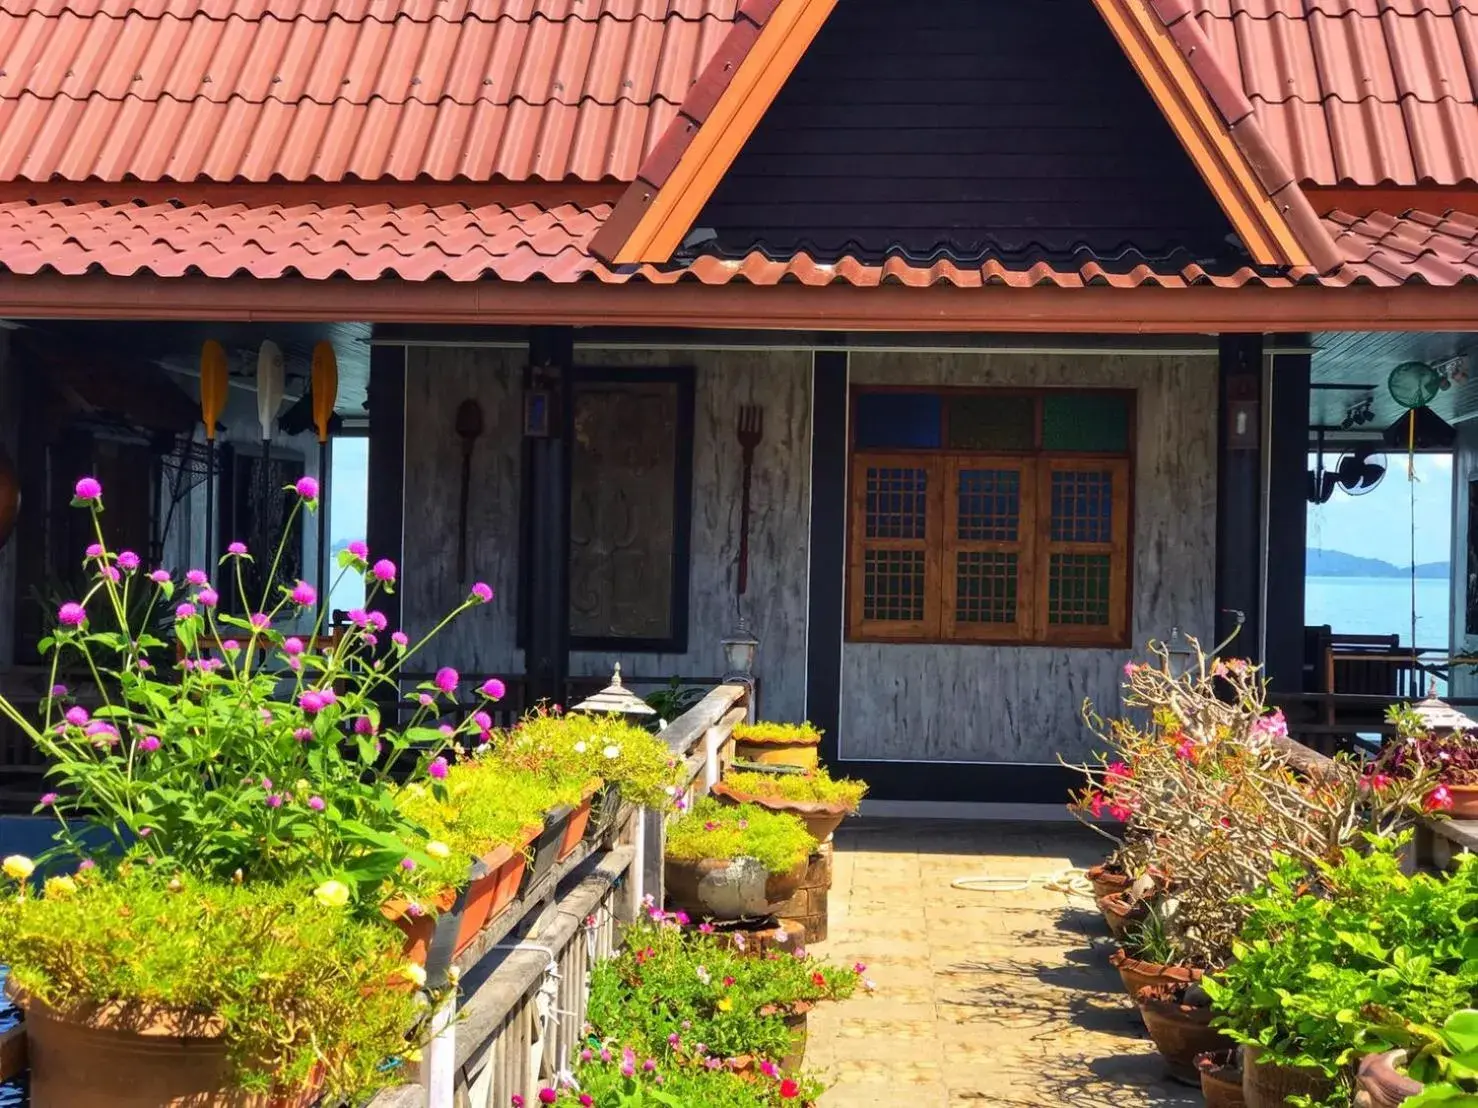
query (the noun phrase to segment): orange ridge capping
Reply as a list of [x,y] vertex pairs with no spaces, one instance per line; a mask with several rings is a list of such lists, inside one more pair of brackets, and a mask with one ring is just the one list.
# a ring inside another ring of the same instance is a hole
[[636,178],[590,245],[591,253],[609,264],[667,263],[835,6],[837,0],[741,0],[735,23],[688,93],[678,113],[639,170]]
[[1194,16],[1191,0],[1092,0],[1255,261],[1261,265],[1310,266],[1326,274],[1342,265],[1343,257],[1284,162],[1268,140],[1237,77],[1226,70]]

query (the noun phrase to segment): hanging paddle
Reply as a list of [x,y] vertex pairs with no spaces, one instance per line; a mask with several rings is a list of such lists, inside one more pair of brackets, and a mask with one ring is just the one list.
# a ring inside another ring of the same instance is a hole
[[311,368],[311,391],[313,420],[316,427],[319,446],[318,475],[321,501],[318,512],[318,526],[319,612],[317,626],[322,628],[322,615],[327,603],[329,567],[327,537],[328,478],[329,474],[328,455],[329,432],[337,397],[338,375],[335,349],[329,341],[321,341],[314,346]]
[[215,538],[216,430],[226,402],[229,372],[226,352],[219,342],[212,339],[203,344],[200,357],[200,400],[202,417],[207,443],[207,455],[205,553],[206,565],[213,565],[215,555]]

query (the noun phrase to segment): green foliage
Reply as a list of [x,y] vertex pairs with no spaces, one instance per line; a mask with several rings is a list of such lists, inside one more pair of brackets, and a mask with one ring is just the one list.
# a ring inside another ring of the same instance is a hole
[[693,707],[704,697],[706,691],[703,687],[683,684],[675,675],[666,686],[650,693],[643,699],[657,714],[660,719],[669,722],[673,721]]
[[499,757],[512,763],[532,768],[545,768],[561,777],[583,784],[597,777],[618,787],[627,802],[660,809],[672,803],[681,769],[665,743],[652,733],[614,715],[554,714],[541,709],[529,715],[496,744]]
[[1217,1012],[1216,1022],[1233,1040],[1262,1047],[1269,1061],[1318,1069],[1330,1077],[1340,1076],[1357,1056],[1410,1043],[1410,1026],[1440,1021],[1472,1004],[1478,993],[1478,856],[1464,856],[1451,876],[1404,875],[1396,853],[1402,841],[1370,836],[1363,852],[1347,847],[1337,862],[1323,864],[1311,874],[1302,863],[1280,856],[1266,884],[1245,898],[1249,912],[1233,951],[1236,960],[1204,984]]
[[710,797],[704,797],[687,813],[670,824],[667,830],[666,856],[685,861],[747,857],[757,860],[771,874],[787,873],[803,863],[816,846],[816,841],[807,831],[804,823],[798,816],[781,812],[772,812],[753,804],[727,806]]
[[316,901],[309,884],[221,884],[163,875],[149,866],[127,864],[105,877],[97,870],[48,881],[44,897],[27,894],[0,899],[0,948],[14,984],[59,1010],[122,998],[222,1022],[229,1055],[243,1087],[264,1091],[277,1082],[289,1089],[303,1084],[314,1066],[322,1062],[331,1094],[361,1094],[390,1081],[382,1060],[407,1052],[406,1031],[415,1024],[418,1008],[410,989],[390,987],[401,967],[399,938],[393,930]]
[[1174,964],[1178,952],[1166,932],[1160,906],[1152,903],[1144,920],[1129,930],[1127,948],[1135,957],[1145,961],[1161,965]]
[[731,772],[725,775],[723,782],[736,791],[751,796],[803,802],[838,803],[845,805],[849,811],[855,811],[868,788],[865,782],[848,779],[834,780],[823,767],[804,774],[773,774],[761,772]]
[[1425,1085],[1423,1092],[1405,1101],[1402,1108],[1419,1108],[1426,1105],[1442,1105],[1448,1108],[1475,1108],[1478,1104],[1478,1010],[1467,1008],[1449,1014],[1440,1027],[1413,1023],[1397,1030],[1391,1037],[1409,1036],[1411,1041],[1406,1046],[1408,1075]]
[[622,1074],[623,1058],[615,1055],[606,1063],[597,1056],[577,1069],[580,1091],[564,1089],[555,1104],[569,1106],[578,1105],[580,1092],[590,1096],[594,1106],[608,1108],[772,1108],[813,1103],[823,1090],[815,1078],[801,1077],[787,1087],[782,1078],[765,1076],[751,1081],[723,1069],[687,1068],[644,1070],[641,1065],[645,1060],[637,1060],[631,1077]]
[[733,734],[736,741],[761,744],[796,744],[815,745],[819,743],[821,731],[808,722],[799,724],[764,721],[758,721],[753,723],[742,723],[735,726]]

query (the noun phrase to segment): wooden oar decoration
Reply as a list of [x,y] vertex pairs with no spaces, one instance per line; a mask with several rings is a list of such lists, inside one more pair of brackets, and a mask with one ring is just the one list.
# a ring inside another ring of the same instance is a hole
[[328,487],[328,450],[330,427],[337,399],[338,375],[336,356],[333,345],[327,341],[320,341],[313,349],[311,372],[312,413],[319,444],[318,476],[321,502],[318,511],[319,621],[317,626],[322,627],[322,615],[328,600],[328,577],[331,572],[327,543]]
[[207,340],[202,347],[200,358],[200,403],[207,444],[205,555],[207,565],[213,564],[215,555],[215,539],[216,430],[225,406],[229,381],[228,359],[223,347],[217,340]]

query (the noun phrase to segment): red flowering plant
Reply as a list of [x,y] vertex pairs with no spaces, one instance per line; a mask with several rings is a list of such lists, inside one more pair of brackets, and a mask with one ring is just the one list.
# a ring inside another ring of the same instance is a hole
[[[53,854],[103,862],[126,854],[158,869],[220,880],[312,883],[322,904],[373,909],[386,894],[443,866],[450,884],[466,878],[466,859],[454,859],[396,806],[389,786],[391,769],[412,758],[433,787],[447,772],[446,748],[463,740],[474,742],[486,704],[503,696],[503,683],[491,678],[478,687],[479,710],[448,723],[464,680],[448,667],[412,691],[411,717],[405,726],[387,726],[380,705],[399,700],[399,671],[456,615],[493,599],[491,588],[477,583],[463,602],[417,643],[389,626],[374,602],[395,588],[399,568],[355,541],[339,554],[338,573],[364,576],[366,605],[349,613],[348,628],[326,637],[315,584],[269,585],[267,594],[248,597],[243,570],[255,554],[232,542],[213,573],[196,568],[177,581],[165,569],[148,570],[136,552],[108,548],[102,531],[103,489],[89,476],[77,482],[73,504],[90,512],[96,538],[84,557],[91,581],[84,595],[59,605],[56,630],[40,644],[52,662],[52,687],[36,719],[2,698],[0,710],[48,758],[50,789],[37,807],[62,821]],[[296,500],[264,580],[273,583],[298,512],[318,510],[318,482],[306,476],[287,489]],[[92,676],[86,687],[70,690],[55,679],[66,663]],[[172,608],[172,644],[150,630],[155,610]],[[310,618],[318,608],[313,635],[300,637],[279,628]],[[226,614],[219,603],[222,589],[234,591],[242,616]],[[111,612],[108,631],[93,628],[90,612]],[[142,610],[142,627],[130,626],[127,613]]]
[[1095,765],[1077,767],[1088,779],[1088,787],[1075,799],[1074,811],[1081,819],[1100,814],[1122,817],[1126,830],[1117,834],[1092,822],[1090,826],[1131,849],[1154,880],[1139,880],[1130,891],[1155,902],[1154,913],[1173,960],[1208,968],[1223,966],[1246,911],[1239,898],[1263,882],[1274,853],[1293,857],[1312,870],[1369,834],[1389,834],[1416,809],[1431,787],[1423,775],[1375,789],[1357,761],[1319,758],[1290,740],[1281,711],[1267,711],[1264,680],[1258,668],[1238,659],[1209,659],[1192,639],[1193,662],[1184,668],[1173,665],[1165,646],[1151,643],[1152,662],[1125,666],[1124,716],[1106,721],[1085,704],[1085,718],[1108,748]]
[[1396,734],[1371,764],[1368,777],[1372,787],[1386,788],[1397,779],[1405,780],[1417,775],[1428,775],[1436,784],[1422,801],[1427,812],[1450,811],[1454,802],[1449,786],[1478,786],[1478,735],[1460,731],[1437,733],[1430,731],[1422,717],[1407,703],[1388,709],[1387,720],[1395,726]]

